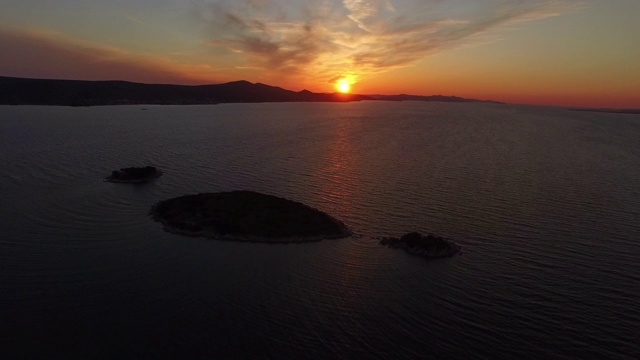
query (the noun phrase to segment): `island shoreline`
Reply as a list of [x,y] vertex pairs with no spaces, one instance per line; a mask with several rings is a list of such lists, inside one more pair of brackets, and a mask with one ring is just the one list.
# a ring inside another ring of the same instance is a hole
[[[325,217],[338,231],[331,233],[303,236],[268,237],[264,236],[225,234],[210,229],[192,230],[171,225],[169,220],[162,216],[159,211],[159,207],[167,201],[177,199],[177,198],[157,202],[151,208],[148,214],[153,220],[162,224],[163,230],[169,233],[184,235],[192,237],[202,237],[216,240],[254,243],[277,244],[305,243],[318,242],[324,240],[333,240],[351,237],[353,233],[343,222],[333,217],[322,211],[297,202],[281,198],[277,199],[286,201],[299,206],[303,206],[313,211],[320,216]],[[253,193],[262,196],[265,194]],[[277,198],[271,195],[265,195],[270,197]]]

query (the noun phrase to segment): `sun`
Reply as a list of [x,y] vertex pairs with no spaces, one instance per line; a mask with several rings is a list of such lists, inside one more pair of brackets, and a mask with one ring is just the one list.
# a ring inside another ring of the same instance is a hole
[[341,79],[336,83],[336,87],[339,92],[344,93],[348,93],[350,90],[351,86],[347,80],[345,79]]

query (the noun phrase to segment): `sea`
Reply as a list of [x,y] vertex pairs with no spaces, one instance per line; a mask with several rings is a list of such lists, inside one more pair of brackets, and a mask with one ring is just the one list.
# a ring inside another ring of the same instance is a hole
[[[370,101],[346,103],[275,103],[196,106],[113,106],[85,107],[0,106],[0,359],[639,359],[640,352],[640,115],[577,112],[566,108],[506,104]],[[169,234],[147,214],[154,203],[180,195],[247,189],[296,200],[326,212],[348,224],[353,237],[302,244],[264,244],[225,241]],[[377,236],[397,236],[414,231],[450,238],[462,247],[462,255],[433,261],[380,245]],[[108,183],[102,179],[120,167],[156,165],[165,175],[145,185]]]

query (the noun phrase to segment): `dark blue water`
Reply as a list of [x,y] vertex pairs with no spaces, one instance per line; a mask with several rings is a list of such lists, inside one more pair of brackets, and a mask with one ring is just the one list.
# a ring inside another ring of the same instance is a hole
[[[67,108],[61,107],[0,107],[0,357],[8,359],[79,358],[382,359],[635,359],[639,358],[640,306],[640,116],[578,112],[555,108],[483,104],[365,102],[342,104],[254,104],[180,107],[176,106]],[[334,215],[355,230],[355,237],[314,243],[281,245],[238,243],[185,237],[166,233],[146,215],[156,201],[186,194],[240,189],[259,191],[303,202]],[[429,232],[455,239],[465,250],[462,256],[432,262],[378,245],[373,236],[397,236],[409,231]],[[140,186],[102,182],[102,178],[118,167],[150,165],[159,166],[166,174],[152,184]]]

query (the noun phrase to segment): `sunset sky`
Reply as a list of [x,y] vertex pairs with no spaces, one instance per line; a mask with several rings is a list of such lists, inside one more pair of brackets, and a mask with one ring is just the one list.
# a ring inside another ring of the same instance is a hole
[[522,103],[604,107],[640,107],[640,0],[578,1],[494,0],[153,0],[0,0],[0,76],[97,80],[124,80],[153,83],[204,84],[246,79],[299,91],[334,92],[339,82],[351,84],[351,92],[366,94],[439,94]]

